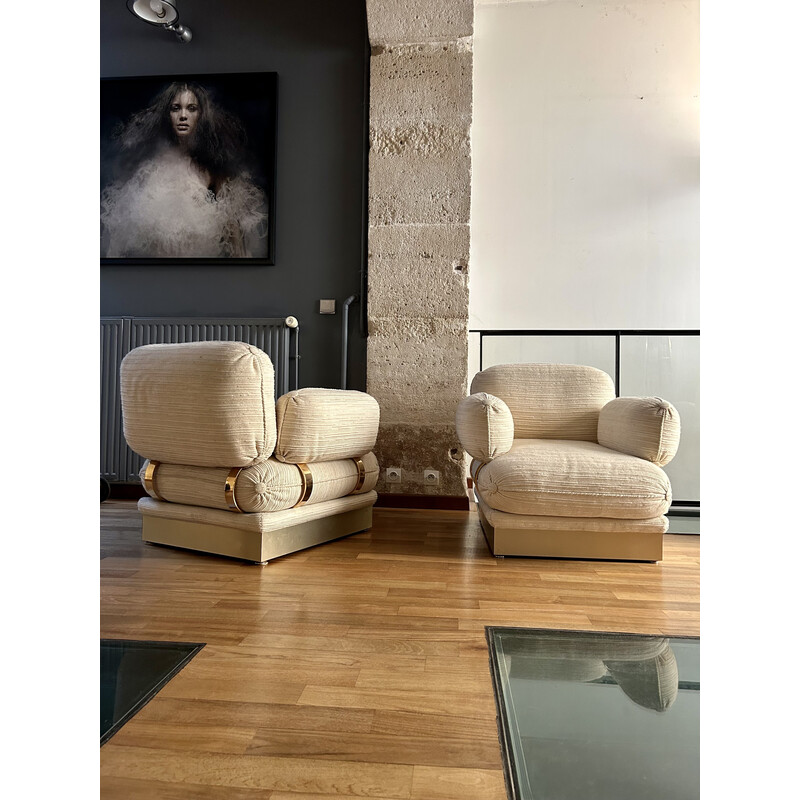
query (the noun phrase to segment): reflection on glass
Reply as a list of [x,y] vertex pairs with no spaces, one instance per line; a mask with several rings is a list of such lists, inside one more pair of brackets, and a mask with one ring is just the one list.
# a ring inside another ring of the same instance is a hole
[[621,336],[620,351],[620,395],[625,396],[660,396],[676,406],[681,420],[681,437],[677,455],[664,469],[670,479],[674,501],[700,501],[700,337],[693,335],[658,336],[654,335]]
[[488,632],[508,775],[515,800],[692,800],[699,797],[699,639],[500,628],[488,628]]
[[577,364],[594,367],[603,370],[614,379],[616,371],[616,338],[612,335],[534,335],[522,333],[518,336],[493,336],[488,334],[483,336],[483,368],[498,364],[523,363],[550,363]]
[[110,738],[133,716],[179,671],[185,666],[204,645],[202,644],[119,640],[108,639],[100,641],[100,722],[101,746]]

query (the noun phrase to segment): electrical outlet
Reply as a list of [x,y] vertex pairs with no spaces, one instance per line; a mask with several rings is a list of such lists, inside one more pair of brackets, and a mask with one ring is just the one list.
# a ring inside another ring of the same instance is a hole
[[423,482],[427,485],[438,486],[440,482],[440,475],[439,471],[431,469],[425,469],[423,475]]
[[401,483],[402,479],[402,472],[401,468],[394,467],[390,467],[385,469],[385,481],[388,483]]

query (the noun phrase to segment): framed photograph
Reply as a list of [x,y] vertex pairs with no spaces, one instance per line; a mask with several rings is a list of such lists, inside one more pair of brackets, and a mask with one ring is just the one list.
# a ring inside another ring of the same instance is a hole
[[237,73],[225,74],[101,79],[101,153],[100,252],[102,265],[231,264],[274,265],[275,241],[275,170],[277,73]]

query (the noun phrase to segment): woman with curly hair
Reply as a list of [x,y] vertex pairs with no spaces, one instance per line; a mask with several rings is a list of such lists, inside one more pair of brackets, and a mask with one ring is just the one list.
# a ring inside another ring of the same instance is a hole
[[115,134],[120,153],[116,163],[120,174],[101,194],[101,256],[111,257],[227,258],[262,257],[267,253],[267,198],[246,170],[246,134],[238,119],[214,103],[204,87],[191,82],[175,82],[166,87],[147,108],[133,115]]

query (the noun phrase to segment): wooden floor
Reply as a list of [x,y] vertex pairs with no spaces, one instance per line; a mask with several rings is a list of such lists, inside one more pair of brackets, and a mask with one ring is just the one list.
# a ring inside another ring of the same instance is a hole
[[489,554],[475,512],[375,509],[373,530],[274,561],[264,567],[142,543],[139,516],[133,501],[109,501],[101,505],[101,637],[200,642],[208,644],[165,688],[100,750],[102,800],[173,800],[215,798],[298,800],[364,797],[421,800],[502,800],[506,798],[484,625],[699,635],[699,536],[666,536],[664,560],[657,565],[499,558]]

